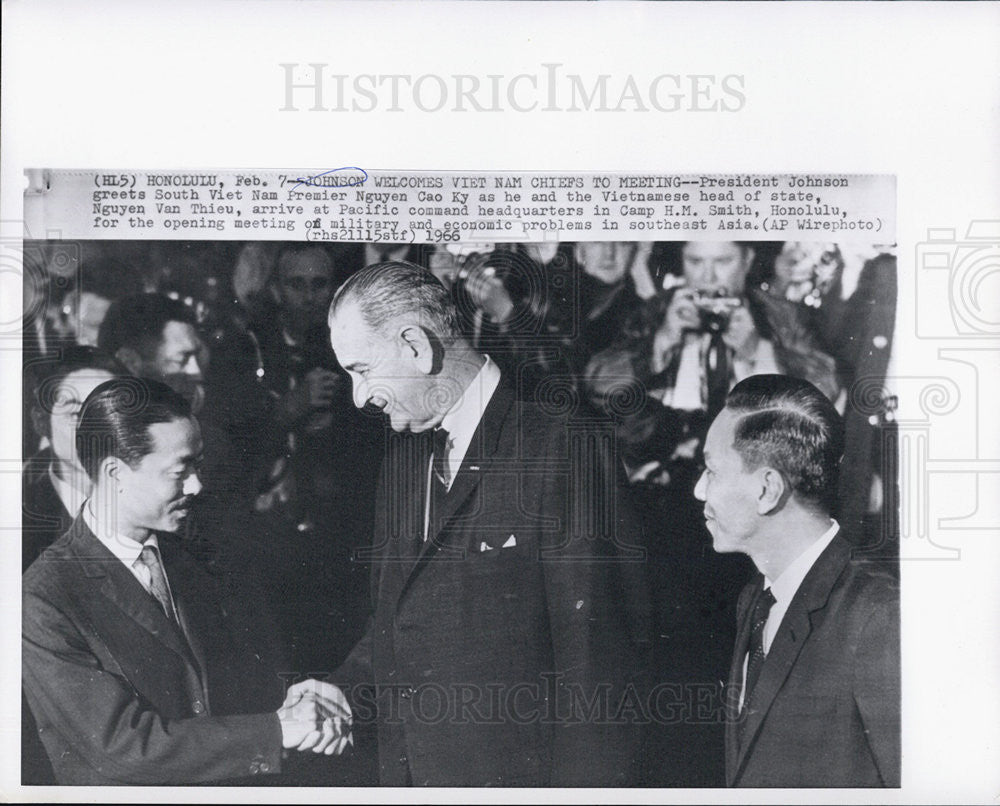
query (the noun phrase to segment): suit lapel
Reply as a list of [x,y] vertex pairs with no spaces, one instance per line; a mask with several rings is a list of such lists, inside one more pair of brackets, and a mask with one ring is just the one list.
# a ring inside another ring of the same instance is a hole
[[734,778],[738,775],[773,702],[789,675],[812,629],[811,614],[824,607],[834,586],[850,559],[850,548],[839,534],[818,559],[803,581],[792,600],[770,647],[754,690],[754,710],[748,714],[742,745],[739,749]]
[[438,514],[428,528],[428,535],[400,593],[400,599],[414,578],[432,557],[439,554],[448,559],[463,559],[470,547],[451,545],[448,541],[448,534],[445,528],[448,522],[475,492],[480,483],[484,468],[496,452],[501,432],[515,401],[513,388],[501,379],[478,425],[450,489],[440,503]]
[[70,548],[81,565],[84,575],[104,598],[108,600],[139,626],[184,659],[190,665],[194,665],[194,659],[189,646],[178,628],[167,618],[159,604],[141,585],[128,569],[96,538],[85,524],[81,515],[76,519],[71,529],[73,536]]
[[739,730],[738,726],[739,708],[739,699],[738,695],[742,688],[743,664],[747,653],[752,626],[751,622],[753,609],[763,589],[763,576],[758,574],[755,580],[746,586],[740,596],[737,609],[738,617],[738,630],[728,679],[729,687],[725,702],[727,714],[725,737],[727,785],[732,785],[739,757]]
[[197,613],[192,612],[197,603],[194,597],[188,591],[189,574],[185,573],[184,564],[186,560],[180,556],[182,551],[174,542],[174,537],[159,535],[158,540],[175,605],[180,621],[180,628],[195,666],[198,670],[202,688],[206,696],[206,707],[210,707],[207,702],[208,690],[208,683],[206,675],[207,665],[205,648],[199,638]]

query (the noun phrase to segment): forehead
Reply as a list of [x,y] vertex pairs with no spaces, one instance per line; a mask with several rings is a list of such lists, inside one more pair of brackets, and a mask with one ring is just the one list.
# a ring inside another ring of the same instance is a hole
[[689,242],[684,245],[683,254],[685,259],[713,260],[738,258],[743,254],[740,246],[733,242]]
[[707,435],[705,445],[705,453],[715,461],[723,460],[729,456],[738,456],[733,446],[735,437],[735,426],[738,418],[727,409],[723,409],[712,424]]
[[202,452],[202,443],[199,424],[192,418],[182,418],[150,425],[148,429],[153,449],[141,462],[165,466],[195,458]]
[[330,322],[331,343],[338,360],[344,366],[360,361],[369,360],[381,346],[382,340],[370,331],[360,312],[356,303],[347,300],[338,306]]
[[74,397],[79,400],[84,400],[97,386],[106,381],[111,380],[114,376],[106,370],[95,368],[82,368],[69,373],[60,381],[57,390],[57,395],[63,398]]
[[583,258],[585,263],[587,259],[595,260],[602,258],[621,257],[626,251],[626,245],[618,242],[589,241],[576,243],[576,253]]
[[169,321],[165,326],[162,334],[160,346],[165,351],[189,351],[198,349],[200,341],[195,328],[189,323],[178,321]]
[[109,299],[91,292],[84,291],[79,295],[78,304],[78,309],[81,316],[93,315],[94,316],[103,316],[109,308],[111,303]]

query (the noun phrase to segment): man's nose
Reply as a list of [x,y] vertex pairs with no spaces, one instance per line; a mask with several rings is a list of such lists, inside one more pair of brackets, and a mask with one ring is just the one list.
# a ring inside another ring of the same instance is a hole
[[694,491],[694,495],[696,499],[703,502],[706,500],[705,489],[705,478],[706,474],[704,470],[699,478]]
[[192,471],[187,477],[184,482],[183,489],[183,494],[190,496],[195,496],[199,494],[203,488],[200,478],[197,471]]
[[355,406],[359,409],[363,409],[369,400],[369,388],[367,382],[357,377],[353,382],[353,401]]
[[183,369],[184,374],[200,377],[202,376],[202,368],[201,363],[196,355],[192,354],[184,364]]

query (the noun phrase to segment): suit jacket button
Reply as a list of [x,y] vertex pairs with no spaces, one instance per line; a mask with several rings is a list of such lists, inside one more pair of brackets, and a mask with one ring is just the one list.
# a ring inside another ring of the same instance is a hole
[[199,700],[195,700],[192,704],[192,710],[194,714],[199,715],[203,713],[205,709],[203,702]]
[[408,763],[408,759],[406,755],[405,754],[400,756],[399,761],[400,765],[405,765]]
[[269,773],[271,769],[270,764],[266,761],[260,763],[259,767],[260,773]]
[[253,761],[250,765],[249,770],[250,774],[255,775],[259,774],[261,770],[261,764],[257,761]]
[[400,695],[402,699],[409,699],[415,694],[415,690],[412,686],[408,686],[401,691]]

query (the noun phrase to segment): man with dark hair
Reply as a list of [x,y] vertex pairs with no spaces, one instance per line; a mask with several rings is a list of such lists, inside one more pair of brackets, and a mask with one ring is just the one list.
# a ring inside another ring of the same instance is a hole
[[830,516],[843,446],[843,423],[830,401],[810,383],[780,375],[756,375],[737,383],[709,431],[705,448],[705,469],[695,489],[717,552],[742,552],[751,558],[761,575],[744,589],[738,602],[738,632],[729,681],[730,718],[726,726],[727,783],[732,786],[810,787],[900,786],[899,592],[894,576],[876,565],[852,559],[850,544]]
[[35,365],[35,384],[32,397],[31,422],[38,437],[48,440],[48,446],[26,460],[22,473],[22,572],[50,545],[68,529],[90,491],[90,480],[78,459],[75,443],[76,430],[82,403],[93,389],[102,383],[124,373],[124,368],[115,360],[91,347],[68,347],[60,360],[48,359]]
[[207,349],[198,332],[193,312],[181,302],[156,292],[124,297],[114,302],[108,310],[100,327],[98,345],[104,352],[114,356],[135,376],[162,381],[188,399],[196,415],[204,402],[204,371],[208,356]]
[[[66,348],[60,360],[48,359],[36,361],[31,374],[34,380],[30,410],[30,418],[36,434],[48,441],[48,446],[26,460],[22,472],[22,573],[50,545],[68,530],[90,492],[91,482],[77,456],[75,440],[78,419],[83,402],[92,390],[102,383],[125,372],[118,362],[91,347],[72,346]],[[30,785],[55,783],[53,773],[27,704],[22,697],[22,783]]]
[[258,659],[245,648],[213,580],[169,535],[179,529],[200,486],[197,470],[201,454],[200,430],[187,401],[164,384],[126,377],[100,384],[85,401],[76,438],[80,461],[93,483],[92,495],[68,532],[30,567],[23,580],[23,686],[60,784],[189,784],[281,771],[282,748],[334,753],[346,746],[349,710],[334,687],[312,680],[292,686],[278,712],[248,713],[226,710],[232,694],[261,671]]
[[198,418],[205,449],[201,476],[205,490],[195,503],[195,516],[187,525],[188,537],[202,555],[233,571],[233,563],[241,562],[252,509],[252,484],[247,460],[237,449],[225,422],[212,407],[206,407],[205,373],[210,354],[197,328],[194,311],[182,302],[156,292],[124,297],[113,303],[102,324],[99,339],[100,349],[117,358],[134,376],[164,383],[185,398]]
[[638,727],[620,713],[635,672],[639,620],[631,621],[627,604],[636,593],[622,585],[621,552],[636,539],[625,503],[616,494],[614,459],[592,424],[574,425],[564,414],[516,400],[514,385],[488,356],[475,351],[462,335],[452,297],[430,271],[402,261],[369,266],[351,277],[333,298],[329,318],[333,348],[353,382],[355,406],[385,414],[392,428],[376,500],[372,564],[373,615],[365,636],[332,679],[343,685],[375,685],[381,781],[385,785],[611,785],[630,781]]

